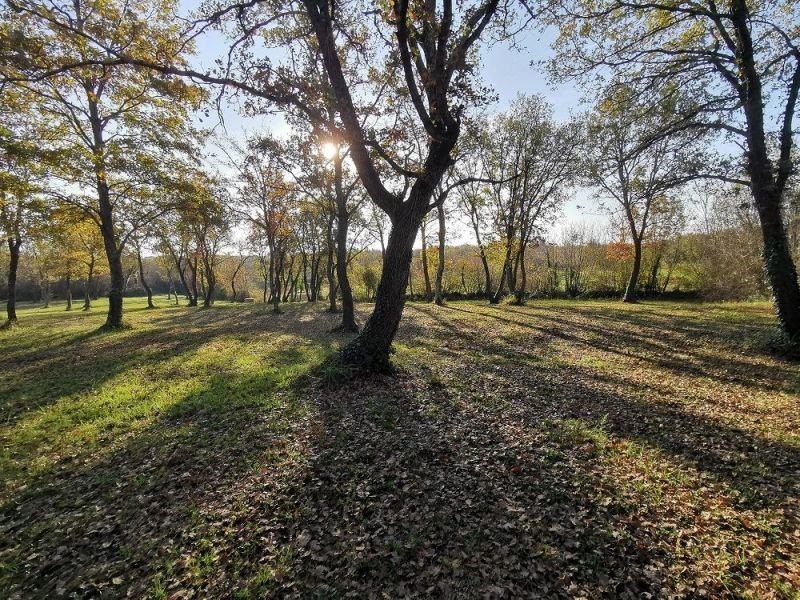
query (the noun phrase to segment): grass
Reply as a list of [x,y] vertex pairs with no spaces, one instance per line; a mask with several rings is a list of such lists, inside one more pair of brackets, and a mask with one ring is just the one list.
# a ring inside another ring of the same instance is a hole
[[[331,597],[371,595],[601,597],[639,596],[797,598],[800,593],[800,521],[797,514],[800,473],[800,366],[769,353],[775,320],[767,303],[717,304],[644,302],[635,306],[605,301],[537,301],[525,306],[452,303],[445,307],[409,303],[396,344],[397,374],[336,385],[344,377],[330,353],[349,337],[331,332],[338,320],[321,306],[297,303],[276,316],[268,306],[221,304],[205,310],[171,307],[148,312],[142,299],[126,299],[128,330],[100,334],[102,302],[90,313],[24,306],[18,326],[0,333],[0,597]],[[362,321],[370,307],[358,306]]]

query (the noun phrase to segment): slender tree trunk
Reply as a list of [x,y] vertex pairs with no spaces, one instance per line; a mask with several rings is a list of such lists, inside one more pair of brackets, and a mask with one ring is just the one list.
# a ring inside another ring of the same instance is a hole
[[6,306],[7,314],[7,319],[10,324],[18,320],[16,309],[16,285],[20,254],[21,239],[18,235],[14,237],[9,237],[7,241],[9,250],[10,257],[8,271],[8,297]]
[[146,293],[147,299],[147,309],[154,309],[155,305],[153,304],[152,295],[152,290],[146,281],[141,252],[138,246],[136,247],[137,261],[138,266],[140,282]]
[[50,304],[51,296],[51,290],[50,283],[49,279],[45,278],[43,279],[42,294],[42,298],[43,308],[49,308]]
[[425,222],[423,221],[420,226],[421,242],[422,240],[421,257],[422,261],[425,290],[425,300],[430,301],[433,296],[432,288],[428,265],[426,230]]
[[216,277],[214,273],[213,266],[206,255],[204,255],[203,260],[204,271],[205,275],[206,287],[204,296],[203,307],[207,308],[212,306],[214,301],[214,295],[216,287]]
[[440,306],[444,305],[443,286],[443,277],[445,266],[445,252],[446,230],[444,209],[441,202],[437,207],[438,229],[438,262],[435,277],[435,301],[436,305]]
[[347,239],[350,216],[347,207],[347,198],[342,187],[342,161],[338,155],[334,161],[337,214],[336,246],[337,276],[342,299],[342,316],[341,329],[350,332],[358,332],[358,327],[355,320],[352,290],[347,271]]
[[[309,285],[309,277],[308,272],[309,266],[308,261],[308,257],[306,252],[301,252],[302,266],[303,284],[303,288],[306,298],[306,302],[312,302],[310,290]],[[313,256],[312,259],[313,262]]]
[[634,238],[634,259],[632,268],[623,297],[623,302],[634,303],[637,301],[637,287],[641,269],[642,251],[642,244],[641,239],[637,238]]
[[85,291],[83,311],[91,311],[91,288],[93,281],[95,262],[94,256],[92,256],[89,263],[88,268],[88,272],[86,281],[85,286]]
[[[169,250],[172,255],[173,260],[176,266],[177,272],[181,283],[190,301],[191,301],[191,294],[189,286],[186,281],[185,270],[186,266],[184,263],[182,266],[182,257],[174,253],[170,246]],[[177,291],[175,289],[176,293],[175,300],[176,305],[178,305]],[[188,259],[186,262],[188,263]]]
[[334,217],[330,216],[328,224],[328,253],[327,274],[329,289],[329,293],[328,297],[329,303],[329,312],[333,313],[338,312],[336,300],[338,289],[336,278],[335,249],[335,242],[333,232],[333,227]]
[[71,279],[71,275],[68,274],[66,278],[66,288],[67,299],[66,297],[67,302],[66,311],[71,311],[73,306],[72,290]]
[[194,261],[191,258],[186,261],[190,271],[190,288],[188,288],[190,298],[187,306],[194,307],[198,305],[199,294],[198,289],[198,271],[197,256],[195,252]]
[[487,300],[491,299],[492,295],[492,290],[491,273],[487,257],[483,246],[480,246],[480,257],[484,273],[485,282],[484,289],[484,293]]

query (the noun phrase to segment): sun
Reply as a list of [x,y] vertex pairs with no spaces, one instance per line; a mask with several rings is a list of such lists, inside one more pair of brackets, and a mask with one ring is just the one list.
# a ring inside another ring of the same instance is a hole
[[321,145],[320,150],[324,158],[329,159],[334,158],[337,154],[338,149],[335,143],[330,142],[326,142]]

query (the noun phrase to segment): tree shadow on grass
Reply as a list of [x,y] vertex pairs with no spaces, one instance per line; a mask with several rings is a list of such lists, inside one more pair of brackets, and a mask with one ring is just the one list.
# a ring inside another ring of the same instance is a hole
[[[692,413],[679,405],[665,402],[660,398],[642,394],[638,384],[602,371],[528,361],[524,352],[519,352],[507,369],[495,369],[494,350],[491,342],[485,339],[480,343],[487,354],[458,367],[472,374],[463,380],[481,386],[479,372],[491,374],[495,394],[502,395],[511,389],[516,408],[525,412],[527,423],[550,418],[568,419],[575,418],[595,423],[604,418],[606,431],[621,438],[636,440],[673,456],[737,490],[744,505],[755,508],[781,504],[800,495],[800,448],[793,444],[769,439],[719,419]],[[443,330],[453,331],[453,323],[432,310],[426,314]],[[524,329],[534,326],[477,310],[478,314],[512,323]],[[539,347],[542,352],[558,352],[547,348],[547,337]],[[477,333],[460,330],[460,334],[475,338]],[[574,335],[562,332],[560,336],[575,341]],[[535,330],[546,332],[547,326],[536,326]],[[776,387],[780,387],[780,372],[776,377]],[[487,393],[480,387],[472,393]],[[734,371],[738,366],[731,362],[730,367]],[[422,335],[420,330],[409,335]],[[508,358],[506,351],[499,355]]]
[[[0,399],[3,423],[9,427],[32,411],[42,410],[63,398],[95,390],[133,367],[150,364],[156,366],[179,355],[186,355],[205,346],[217,337],[234,335],[241,342],[251,341],[265,334],[298,336],[308,341],[319,340],[321,336],[311,337],[328,324],[323,313],[317,314],[305,307],[298,307],[291,316],[281,320],[252,310],[232,315],[230,311],[213,309],[205,311],[173,311],[150,319],[144,327],[118,332],[101,332],[95,329],[54,335],[58,341],[45,342],[39,335],[25,347],[14,347],[10,357],[0,357],[4,393]],[[296,322],[305,318],[311,326],[303,328]]]
[[[304,405],[275,378],[230,374],[212,376],[203,387],[180,399],[142,432],[117,440],[109,431],[108,448],[88,458],[63,461],[40,475],[2,507],[0,589],[5,589],[8,597],[98,597],[132,595],[139,598],[154,594],[161,580],[180,586],[179,576],[198,583],[217,568],[218,538],[238,515],[232,505],[227,516],[211,512],[215,502],[251,476],[293,461],[301,445],[296,431],[302,430],[307,414]],[[280,359],[288,366],[308,360],[300,351],[287,350]]]
[[[449,306],[451,310],[492,318],[512,326],[532,330],[544,336],[556,337],[573,344],[587,346],[606,352],[626,357],[633,357],[674,373],[708,377],[721,382],[734,383],[762,390],[800,392],[800,375],[796,366],[787,361],[765,364],[745,359],[729,352],[721,353],[705,347],[698,347],[689,340],[675,336],[676,324],[656,322],[631,315],[609,316],[593,312],[582,315],[593,323],[576,323],[574,317],[537,313],[534,318],[529,311],[515,307],[483,307],[470,310]],[[707,337],[712,336],[722,347],[734,334],[742,337],[742,331],[732,327],[730,332],[717,337],[714,331],[715,323],[706,328],[692,327],[693,334],[699,338],[701,332]],[[610,319],[616,326],[603,327],[594,321]],[[523,319],[535,318],[534,322],[507,317],[503,312],[511,312]]]
[[[117,440],[110,435],[108,452],[54,466],[3,507],[0,556],[5,564],[0,586],[10,597],[129,596],[262,597],[420,596],[437,597],[593,597],[626,598],[680,594],[690,596],[703,586],[712,595],[731,593],[678,552],[670,527],[690,526],[704,505],[691,506],[658,529],[644,522],[666,518],[616,495],[606,468],[618,438],[653,448],[710,478],[708,495],[720,497],[740,479],[764,497],[742,500],[748,506],[790,505],[794,491],[771,469],[791,469],[798,456],[792,448],[759,446],[750,453],[768,468],[759,473],[730,471],[728,457],[740,466],[750,459],[735,456],[740,431],[677,409],[642,402],[589,372],[582,376],[545,359],[531,360],[529,347],[519,342],[525,328],[498,338],[487,336],[474,324],[442,317],[455,313],[423,308],[402,325],[400,342],[461,358],[445,364],[415,357],[424,373],[401,371],[399,377],[364,379],[336,392],[318,389],[311,378],[214,373],[138,433]],[[733,590],[742,589],[760,565],[752,555],[726,572]],[[307,361],[301,349],[291,348],[273,358],[283,367]],[[231,328],[216,320],[197,329],[230,336]],[[536,337],[542,354],[557,351],[554,338]],[[775,547],[754,534],[763,557]],[[715,548],[700,546],[698,562]],[[330,338],[305,332],[322,345]]]

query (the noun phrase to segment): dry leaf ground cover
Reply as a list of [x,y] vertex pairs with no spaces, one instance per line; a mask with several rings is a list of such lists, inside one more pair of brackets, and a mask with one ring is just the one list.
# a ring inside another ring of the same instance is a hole
[[294,304],[280,317],[261,306],[221,305],[209,310],[163,308],[149,312],[136,300],[127,301],[132,329],[112,335],[95,332],[104,319],[101,305],[91,314],[29,308],[21,311],[21,327],[0,333],[0,474],[0,597],[260,598],[265,597],[698,597],[797,598],[800,588],[800,409],[800,367],[764,352],[774,321],[768,304],[697,304],[536,301],[525,307],[454,303],[446,307],[408,304],[397,343],[398,375],[361,380],[333,389],[323,385],[337,374],[320,363],[346,338],[328,332],[338,321],[319,305]]

